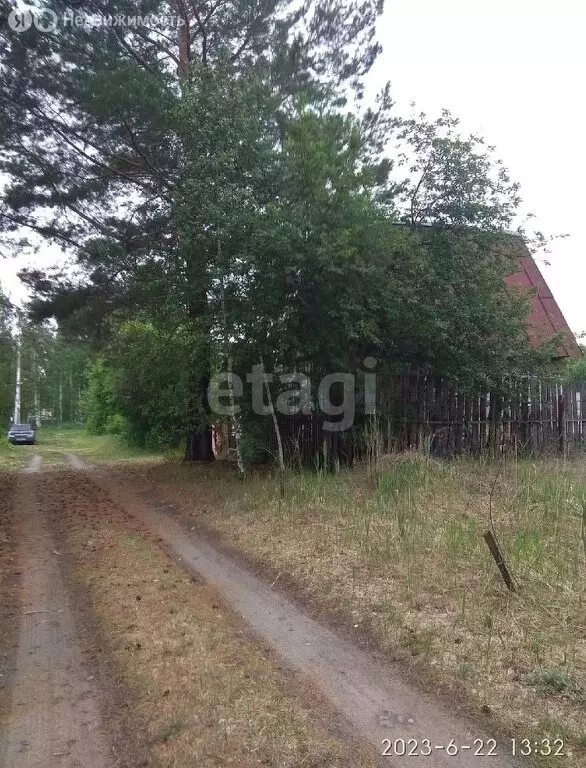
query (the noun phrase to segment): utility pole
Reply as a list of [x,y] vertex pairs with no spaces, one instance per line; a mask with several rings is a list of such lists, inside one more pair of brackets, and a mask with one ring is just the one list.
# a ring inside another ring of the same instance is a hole
[[21,343],[19,338],[17,348],[17,361],[16,380],[13,423],[16,424],[20,423],[21,397]]

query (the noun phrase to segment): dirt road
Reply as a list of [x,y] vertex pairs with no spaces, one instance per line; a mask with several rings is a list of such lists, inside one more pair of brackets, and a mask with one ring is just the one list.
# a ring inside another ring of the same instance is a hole
[[18,567],[21,577],[21,604],[20,629],[14,667],[2,671],[12,681],[6,709],[2,714],[2,730],[0,734],[0,765],[7,768],[109,768],[113,765],[108,740],[101,726],[95,685],[83,664],[70,598],[60,571],[58,553],[37,494],[36,470],[40,467],[40,459],[35,457],[27,474],[20,475],[16,496],[16,537],[20,544]]
[[[172,504],[127,483],[123,473],[95,469],[84,478],[84,493],[105,492],[128,513],[140,520],[181,564],[217,588],[234,611],[242,616],[262,643],[269,644],[289,667],[311,682],[354,729],[355,734],[388,755],[384,763],[395,768],[477,768],[487,765],[497,768],[512,768],[519,764],[511,758],[505,741],[493,746],[492,736],[455,711],[449,711],[442,702],[409,686],[401,672],[355,646],[351,641],[308,615],[305,609],[182,525]],[[75,622],[76,611],[59,567],[60,557],[37,487],[38,460],[27,474],[20,474],[16,498],[17,537],[20,542],[19,569],[22,575],[22,602],[20,630],[9,704],[0,735],[0,765],[4,768],[114,768],[111,745],[100,719],[100,694],[83,663]],[[70,466],[84,473],[83,460],[68,455]]]
[[280,656],[294,668],[311,679],[332,703],[356,729],[360,736],[382,751],[387,747],[389,764],[398,768],[442,768],[446,766],[469,768],[489,764],[495,768],[509,768],[520,764],[510,756],[506,740],[496,745],[492,736],[456,712],[448,711],[444,705],[409,686],[398,672],[388,665],[384,665],[326,626],[309,617],[304,610],[242,566],[184,527],[173,515],[173,505],[129,487],[125,479],[103,473],[92,477],[131,513],[137,515],[188,568],[219,589],[227,601],[250,625],[256,634],[270,643]]

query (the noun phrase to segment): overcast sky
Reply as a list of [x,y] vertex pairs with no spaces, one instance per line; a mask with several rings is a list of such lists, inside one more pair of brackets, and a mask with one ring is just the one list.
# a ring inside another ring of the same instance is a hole
[[409,102],[416,101],[418,109],[436,117],[444,106],[461,119],[465,132],[479,132],[494,146],[515,180],[521,182],[524,212],[537,214],[532,225],[548,234],[568,233],[570,237],[553,243],[547,259],[552,266],[539,265],[573,331],[586,332],[586,230],[585,211],[586,157],[585,148],[586,6],[578,0],[558,0],[554,3],[540,0],[387,0],[385,14],[379,26],[379,37],[384,49],[370,78],[373,88],[390,79],[399,114],[410,114]]
[[[369,78],[373,91],[389,79],[399,114],[409,114],[411,101],[434,118],[444,106],[461,118],[464,131],[481,133],[496,149],[516,180],[521,181],[525,212],[536,213],[535,227],[549,234],[569,233],[569,239],[556,241],[549,256],[550,266],[540,265],[573,331],[586,332],[586,225],[583,211],[586,176],[584,86],[586,71],[586,10],[579,0],[557,0],[556,4],[535,0],[387,0],[385,14],[379,25],[379,38],[384,50]],[[0,260],[1,282],[16,300],[24,298],[15,273],[21,265]],[[54,252],[40,252],[35,262],[54,262]]]

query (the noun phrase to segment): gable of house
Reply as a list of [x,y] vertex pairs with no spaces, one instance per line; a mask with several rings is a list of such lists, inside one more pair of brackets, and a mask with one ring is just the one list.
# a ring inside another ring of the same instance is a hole
[[518,257],[519,269],[506,278],[507,285],[517,288],[522,292],[533,293],[530,315],[527,322],[529,337],[535,346],[560,335],[560,343],[556,353],[558,358],[579,358],[583,355],[581,349],[535,260],[531,255],[527,247],[520,238],[515,238],[519,251]]
[[[527,322],[527,330],[530,341],[536,347],[547,341],[559,336],[560,343],[556,351],[556,358],[561,359],[567,358],[576,359],[582,357],[582,351],[561,310],[555,299],[551,290],[522,237],[514,234],[504,233],[491,233],[496,237],[494,247],[501,251],[501,255],[511,258],[511,264],[518,264],[518,268],[504,279],[506,284],[532,296],[531,308]],[[433,237],[434,232],[441,232],[443,228],[430,225],[420,225],[415,228],[427,238]],[[475,234],[484,234],[469,228],[454,228],[453,232],[462,232],[463,237],[474,239]],[[403,223],[397,226],[410,226]]]

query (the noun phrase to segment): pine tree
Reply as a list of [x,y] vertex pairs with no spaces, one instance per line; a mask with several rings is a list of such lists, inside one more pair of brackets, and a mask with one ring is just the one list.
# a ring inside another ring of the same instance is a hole
[[[177,199],[184,197],[185,171],[190,162],[181,123],[193,68],[209,68],[229,60],[235,78],[254,69],[279,96],[283,104],[301,89],[312,96],[353,91],[360,97],[362,79],[380,50],[373,36],[376,18],[382,11],[381,0],[317,0],[300,5],[286,0],[220,0],[204,3],[118,2],[108,4],[109,16],[180,16],[183,25],[95,26],[88,28],[59,24],[53,33],[41,33],[33,26],[25,33],[2,29],[4,51],[0,73],[1,136],[0,170],[9,180],[0,209],[0,226],[8,235],[26,229],[73,252],[89,283],[31,273],[27,278],[42,299],[35,304],[37,317],[52,315],[97,328],[113,308],[153,308],[177,286],[167,276],[183,260],[187,285],[179,294],[191,294],[185,310],[192,319],[194,312],[207,315],[205,285],[209,264],[189,246],[173,215]],[[186,415],[190,458],[211,458],[210,433],[193,422],[209,373],[194,377],[193,406]],[[192,183],[211,189],[214,180],[191,164]],[[59,0],[51,0],[45,7],[61,18],[68,6]],[[102,14],[92,3],[78,8]]]

